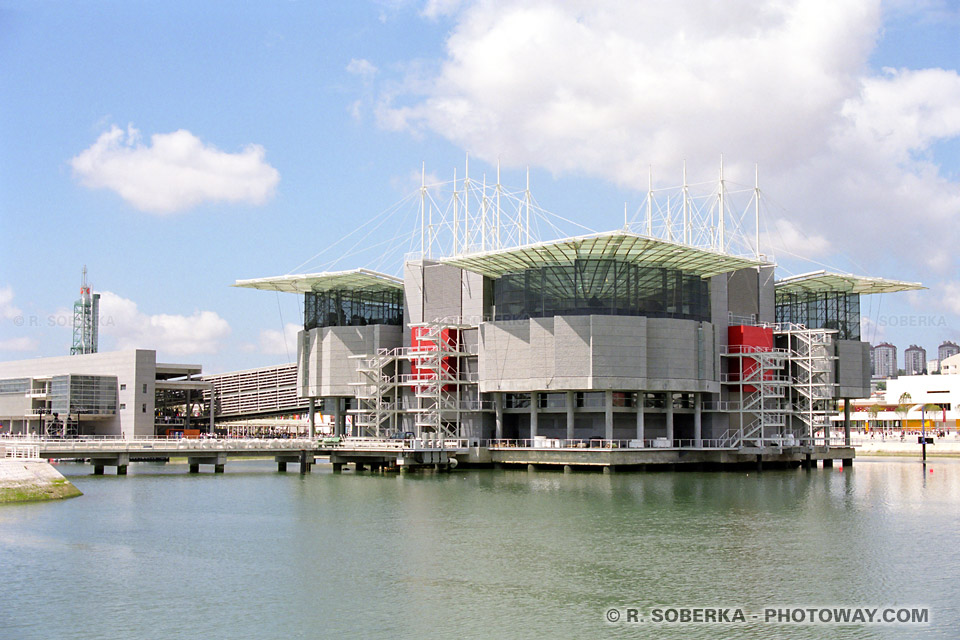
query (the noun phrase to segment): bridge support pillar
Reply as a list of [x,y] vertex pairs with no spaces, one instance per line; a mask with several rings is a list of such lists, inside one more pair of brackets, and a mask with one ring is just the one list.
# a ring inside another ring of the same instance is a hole
[[851,467],[853,466],[853,462],[854,462],[853,458],[844,458],[846,459],[842,459],[842,465],[844,468]]
[[833,463],[833,459],[828,458],[824,458],[823,461],[823,467],[826,468],[831,468],[834,466]]
[[300,474],[304,475],[310,472],[313,461],[313,457],[309,456],[306,450],[300,452],[299,460],[300,470]]
[[763,466],[762,455],[757,453],[756,458],[756,470],[759,472],[763,470]]
[[190,473],[199,473],[199,468],[201,464],[214,465],[214,473],[222,473],[227,457],[227,453],[216,453],[200,456],[189,456],[187,460]]
[[815,466],[815,461],[811,461],[811,454],[807,453],[802,460],[801,463],[802,468],[809,470],[813,466]]
[[199,472],[199,463],[193,464],[195,463],[190,463],[189,466],[189,473],[194,474],[200,473]]
[[119,464],[121,465],[117,465],[117,475],[127,475],[127,469],[128,465],[124,464]]
[[287,471],[287,463],[284,461],[278,461],[277,464],[277,471],[283,473]]
[[342,473],[342,469],[343,465],[342,463],[332,463],[332,471],[334,474],[338,474]]
[[96,475],[103,475],[104,473],[104,465],[100,464],[94,464],[94,469],[93,474]]
[[225,464],[215,464],[214,467],[214,473],[224,473]]

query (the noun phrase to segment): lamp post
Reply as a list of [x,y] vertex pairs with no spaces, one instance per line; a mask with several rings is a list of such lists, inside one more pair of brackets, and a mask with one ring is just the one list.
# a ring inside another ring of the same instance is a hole
[[921,432],[922,454],[922,460],[925,464],[926,460],[926,448],[925,425],[925,415],[926,405],[924,404],[921,408]]

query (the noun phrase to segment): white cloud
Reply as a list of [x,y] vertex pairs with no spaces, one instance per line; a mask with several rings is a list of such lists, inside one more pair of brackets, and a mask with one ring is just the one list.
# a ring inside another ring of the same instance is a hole
[[422,15],[428,18],[435,19],[444,16],[453,16],[461,7],[464,0],[427,0],[422,11]]
[[960,315],[960,280],[941,282],[935,289],[938,293],[937,300],[941,308],[951,313]]
[[771,229],[761,234],[761,251],[772,250],[775,256],[778,251],[784,251],[794,256],[802,256],[810,258],[822,257],[830,250],[831,245],[828,239],[812,230],[806,230],[802,227],[788,220],[782,219],[775,219]]
[[376,66],[366,59],[359,59],[353,58],[348,64],[346,68],[347,71],[352,74],[358,75],[366,79],[370,78],[376,74],[378,70]]
[[136,303],[106,290],[101,294],[100,307],[100,336],[115,339],[117,349],[155,349],[160,352],[175,355],[217,353],[221,341],[232,332],[227,321],[212,311],[196,311],[189,316],[166,314],[149,315],[140,311]]
[[85,187],[110,189],[139,210],[155,213],[171,213],[191,208],[205,202],[219,202],[263,204],[272,197],[279,179],[278,171],[265,162],[265,151],[262,146],[251,144],[236,153],[227,153],[205,143],[190,132],[182,129],[171,133],[151,135],[149,145],[142,142],[139,131],[129,126],[126,132],[114,125],[109,131],[102,134],[92,146],[70,160],[74,174]]
[[[685,158],[691,176],[713,176],[721,152],[731,179],[751,183],[753,163],[760,163],[761,187],[783,204],[767,240],[811,258],[838,251],[855,255],[871,274],[897,276],[890,258],[910,264],[921,276],[926,269],[942,275],[960,269],[958,259],[915,260],[901,250],[905,242],[931,248],[960,244],[960,226],[952,223],[960,209],[960,182],[941,171],[934,156],[938,142],[960,138],[960,75],[949,69],[868,71],[869,58],[884,30],[881,0],[684,2],[601,3],[585,0],[474,0],[451,10],[454,22],[442,61],[411,61],[400,85],[383,80],[375,98],[375,111],[380,127],[417,134],[437,133],[482,160],[543,167],[555,173],[589,174],[642,192],[650,164],[658,175],[677,175]],[[444,2],[428,2],[424,14],[433,15]]]
[[286,323],[282,331],[278,330],[264,329],[260,331],[259,338],[259,348],[262,353],[270,355],[282,355],[292,358],[296,358],[297,346],[297,334],[303,327],[294,323]]
[[17,338],[13,338],[0,340],[0,352],[7,351],[23,352],[24,351],[35,351],[39,345],[38,341],[36,339],[27,337],[19,337]]
[[17,307],[13,305],[14,293],[13,288],[8,285],[0,288],[0,318],[7,319],[13,319],[21,315],[21,310]]

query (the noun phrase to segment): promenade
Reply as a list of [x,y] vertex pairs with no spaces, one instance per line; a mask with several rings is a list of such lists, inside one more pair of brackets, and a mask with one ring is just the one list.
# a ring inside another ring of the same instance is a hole
[[[921,447],[915,434],[905,436],[902,441],[898,435],[888,436],[883,439],[879,433],[871,437],[867,434],[858,434],[851,437],[851,442],[856,450],[858,457],[875,457],[888,456],[921,457]],[[927,457],[960,457],[960,440],[955,433],[942,438],[934,437],[934,444],[927,444]],[[929,432],[928,437],[933,436]]]

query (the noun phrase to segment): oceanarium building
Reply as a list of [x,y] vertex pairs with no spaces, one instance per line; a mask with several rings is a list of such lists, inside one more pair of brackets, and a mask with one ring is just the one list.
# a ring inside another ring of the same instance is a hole
[[[796,444],[823,436],[838,399],[867,397],[870,391],[869,345],[860,340],[860,296],[919,288],[919,284],[821,271],[782,279],[760,250],[733,252],[724,237],[723,181],[717,211],[699,210],[704,222],[697,231],[695,203],[665,214],[648,198],[646,216],[620,230],[541,241],[531,239],[529,192],[511,214],[492,203],[501,192],[476,197],[472,218],[467,180],[451,211],[432,213],[422,204],[420,220],[421,252],[404,260],[401,277],[362,269],[240,280],[234,286],[293,293],[302,296],[304,324],[298,338],[298,394],[324,413],[333,413],[340,433],[371,437],[461,438],[476,443],[499,440],[532,447],[609,446],[625,448],[726,448]],[[432,249],[441,225],[452,238],[452,250],[436,256]]]

